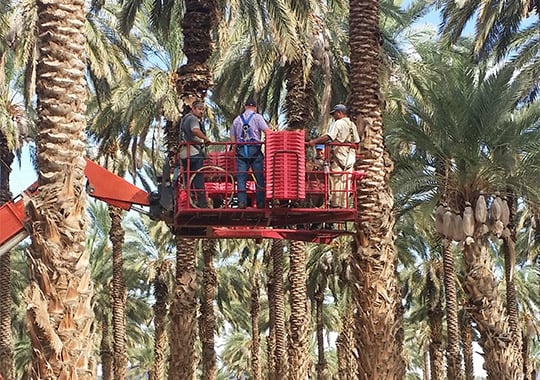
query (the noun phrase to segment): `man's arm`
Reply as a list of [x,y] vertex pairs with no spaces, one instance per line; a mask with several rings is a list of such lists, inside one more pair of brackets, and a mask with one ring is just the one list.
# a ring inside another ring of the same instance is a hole
[[210,143],[210,139],[202,132],[200,128],[193,128],[192,131],[193,135],[201,139],[205,143]]
[[326,134],[311,140],[307,143],[311,146],[314,146],[318,144],[324,144],[329,141],[331,140],[330,136]]

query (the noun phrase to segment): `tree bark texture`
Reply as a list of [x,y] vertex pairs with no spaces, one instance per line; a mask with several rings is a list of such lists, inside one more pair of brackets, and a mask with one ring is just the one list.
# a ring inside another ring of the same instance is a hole
[[200,338],[202,345],[202,380],[215,380],[217,375],[217,370],[215,344],[215,340],[216,322],[214,308],[214,302],[216,298],[217,288],[217,275],[213,263],[213,258],[215,251],[215,241],[206,239],[202,241],[203,259],[203,292],[200,309],[200,318],[199,322],[200,330]]
[[290,269],[289,273],[290,295],[290,302],[291,312],[289,326],[289,380],[303,380],[307,378],[311,365],[309,341],[310,313],[308,309],[307,294],[306,259],[306,250],[305,243],[300,241],[290,241]]
[[174,380],[181,379],[190,380],[194,378],[196,365],[195,345],[197,321],[197,284],[195,240],[176,237],[176,247],[177,251],[176,268],[176,277],[175,292],[170,312],[170,333],[169,338],[170,346],[169,367],[168,380]]
[[287,339],[285,309],[285,303],[283,277],[284,266],[283,249],[283,243],[276,239],[272,244],[271,252],[272,258],[274,299],[270,301],[274,303],[275,317],[275,348],[274,353],[275,373],[276,379],[288,379],[288,368]]
[[115,379],[123,379],[127,377],[127,368],[128,362],[127,358],[126,335],[126,312],[127,292],[123,274],[123,269],[124,265],[123,258],[124,231],[121,224],[123,216],[123,210],[109,205],[109,214],[111,218],[111,228],[109,234],[112,245],[113,274],[111,294],[113,321],[113,345],[114,373]]
[[493,263],[487,247],[487,238],[483,235],[475,237],[475,243],[464,246],[464,259],[466,270],[464,289],[468,298],[469,310],[472,318],[476,323],[480,336],[479,343],[484,353],[484,364],[489,380],[501,379],[516,380],[522,377],[522,366],[521,347],[516,345],[512,338],[512,335],[501,296],[498,289],[498,284],[493,272]]
[[89,255],[85,248],[86,234],[85,210],[86,206],[85,178],[84,174],[86,141],[85,131],[86,87],[85,77],[86,63],[86,44],[85,31],[86,15],[85,2],[81,0],[68,0],[60,2],[45,0],[38,0],[36,4],[38,17],[37,26],[37,40],[38,58],[36,76],[38,127],[37,144],[40,193],[28,203],[26,208],[31,220],[32,244],[29,258],[31,282],[25,293],[27,307],[27,325],[33,349],[33,377],[41,379],[66,379],[77,380],[94,379],[96,375],[96,364],[94,340],[94,316],[92,306],[93,289],[90,270]]
[[161,380],[165,378],[166,372],[168,340],[167,332],[168,326],[169,288],[166,277],[170,266],[170,261],[163,261],[156,269],[156,273],[153,280],[155,303],[153,304],[155,333],[154,338],[154,359],[151,373],[150,374],[150,380]]
[[358,189],[357,198],[359,215],[362,219],[358,221],[352,260],[353,270],[353,297],[356,308],[356,349],[358,356],[358,379],[375,380],[405,378],[405,362],[403,356],[403,326],[400,293],[395,269],[397,257],[393,231],[395,220],[393,213],[394,202],[389,180],[393,165],[384,145],[379,79],[380,48],[381,34],[379,30],[379,0],[350,0],[349,5],[349,41],[351,60],[349,77],[351,93],[349,101],[351,112],[351,120],[365,125],[359,151],[362,158],[357,167],[365,171],[366,175]]
[[459,346],[460,338],[459,328],[458,305],[456,283],[456,276],[454,262],[454,256],[452,243],[445,239],[443,241],[443,273],[445,290],[447,333],[447,346],[446,350],[447,368],[447,378],[459,380],[463,378],[461,351]]

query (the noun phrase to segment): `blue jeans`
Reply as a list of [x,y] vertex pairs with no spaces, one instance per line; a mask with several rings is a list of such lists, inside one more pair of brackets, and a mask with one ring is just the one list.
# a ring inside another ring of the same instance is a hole
[[237,172],[238,170],[237,178],[238,202],[246,204],[247,202],[246,183],[249,169],[251,168],[254,174],[256,183],[256,201],[257,205],[265,204],[265,188],[264,165],[264,157],[261,152],[260,146],[254,145],[250,145],[248,148],[249,157],[247,158],[243,157],[243,147],[238,147],[237,152]]
[[[201,208],[207,208],[207,204],[205,188],[204,174],[200,172],[195,175],[191,183],[190,194],[194,200],[196,205]],[[186,187],[189,185],[188,170],[190,179],[194,172],[202,167],[204,163],[204,157],[202,153],[200,153],[191,156],[185,159],[181,159],[181,162],[184,169],[184,183]]]

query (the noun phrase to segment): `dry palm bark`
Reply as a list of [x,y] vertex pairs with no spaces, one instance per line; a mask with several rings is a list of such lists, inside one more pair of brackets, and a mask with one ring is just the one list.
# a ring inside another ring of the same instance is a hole
[[351,61],[349,76],[351,93],[349,101],[352,119],[358,124],[364,124],[363,139],[358,150],[362,158],[358,167],[365,171],[366,175],[358,189],[357,197],[359,217],[363,219],[357,224],[356,243],[352,254],[353,277],[352,285],[353,297],[356,309],[356,349],[358,357],[358,378],[367,380],[400,379],[405,378],[405,365],[403,355],[403,327],[399,288],[397,283],[396,268],[397,253],[395,248],[393,231],[395,220],[393,213],[394,201],[388,178],[394,166],[384,145],[379,79],[380,49],[381,35],[379,29],[379,0],[350,0],[349,5],[349,41]]
[[275,317],[275,297],[273,273],[271,261],[273,256],[269,255],[270,259],[266,260],[266,268],[268,275],[267,285],[268,303],[268,308],[269,312],[268,319],[268,334],[266,338],[267,348],[267,362],[266,369],[268,380],[276,380],[276,375],[275,357],[274,357],[276,342],[275,330],[276,326]]
[[170,347],[169,368],[168,379],[171,380],[183,379],[187,380],[194,379],[196,363],[195,345],[197,321],[197,278],[196,267],[195,240],[176,237],[176,250],[177,250],[175,295],[171,306],[170,315],[170,332],[169,339]]
[[[430,329],[429,357],[430,363],[430,380],[444,380],[444,359],[443,336],[443,314],[442,301],[439,292],[435,287],[430,274],[428,274],[427,285],[428,283],[428,294],[431,306],[428,312],[428,317]],[[438,266],[435,272],[438,277],[442,277],[442,268]]]
[[463,373],[461,365],[461,354],[459,346],[459,329],[458,308],[455,270],[452,243],[443,238],[443,263],[444,269],[443,273],[444,279],[446,307],[447,321],[447,346],[446,350],[447,368],[447,374],[448,378],[459,380],[463,378]]
[[[13,346],[13,338],[11,324],[11,309],[12,305],[11,290],[11,269],[10,252],[0,256],[0,374],[6,380],[13,380],[14,357]],[[0,131],[0,206],[11,200],[11,195],[9,181],[10,168],[14,158],[13,154],[9,148],[4,134]]]
[[161,380],[165,378],[166,372],[166,359],[168,340],[167,332],[168,324],[168,308],[169,288],[167,282],[167,273],[171,265],[171,261],[162,261],[156,269],[156,273],[153,282],[155,302],[153,306],[155,331],[154,336],[154,359],[152,368],[149,379],[152,380]]
[[274,325],[275,337],[274,361],[275,365],[275,379],[288,379],[287,338],[285,319],[285,305],[283,279],[284,264],[283,257],[283,245],[281,241],[277,240],[272,242],[271,255],[272,257],[273,299],[269,299],[273,306],[275,313],[275,327]]
[[32,238],[31,252],[29,256],[31,282],[25,293],[28,308],[26,321],[33,348],[33,377],[43,379],[95,379],[96,367],[94,340],[94,317],[92,307],[93,291],[88,253],[85,248],[86,232],[85,205],[86,201],[84,167],[86,121],[85,117],[86,85],[85,81],[86,53],[85,25],[86,19],[85,1],[80,0],[67,0],[62,2],[46,1],[37,1],[38,27],[37,97],[38,129],[37,143],[40,193],[28,203],[27,210],[31,218]]
[[471,322],[469,314],[464,310],[461,319],[461,337],[463,349],[464,367],[465,380],[474,380],[473,350],[473,334]]
[[101,338],[100,347],[101,369],[102,380],[113,380],[114,378],[113,351],[109,320],[106,314],[101,321]]
[[468,310],[476,324],[480,335],[479,343],[484,353],[484,367],[488,375],[488,379],[520,379],[522,375],[522,367],[521,348],[513,339],[505,309],[498,288],[498,282],[493,273],[493,264],[488,248],[488,243],[486,235],[475,235],[474,243],[464,246],[464,259],[466,270],[464,285],[469,305]]
[[113,350],[114,378],[118,379],[122,379],[126,378],[128,361],[127,354],[126,339],[126,310],[127,292],[123,275],[123,251],[124,237],[125,233],[121,224],[123,216],[123,210],[109,205],[109,213],[111,220],[111,228],[109,232],[109,236],[112,246],[113,275],[111,292],[113,331]]
[[215,380],[217,375],[217,371],[215,345],[215,339],[216,323],[214,309],[213,305],[216,297],[217,289],[217,274],[213,264],[213,256],[215,252],[215,240],[203,240],[202,248],[203,254],[203,276],[202,283],[203,289],[200,310],[200,318],[199,322],[200,332],[200,338],[202,346],[202,380]]
[[324,324],[323,317],[324,293],[324,289],[319,285],[314,297],[316,304],[316,333],[318,357],[318,361],[316,366],[317,378],[320,379],[325,379],[325,374],[327,370],[327,364],[325,356],[324,345]]
[[260,288],[259,290],[260,282],[259,275],[255,272],[252,276],[251,285],[251,299],[250,310],[252,329],[251,337],[252,341],[251,346],[251,371],[253,380],[262,380],[261,362],[260,353],[260,331],[259,327],[260,305]]
[[290,295],[290,302],[291,312],[289,326],[289,371],[288,375],[290,380],[303,380],[307,378],[311,365],[311,361],[309,355],[309,340],[310,314],[308,308],[307,294],[306,261],[306,251],[304,242],[296,241],[290,242],[290,266],[289,273]]
[[354,314],[352,306],[349,307],[342,319],[342,325],[341,330],[336,341],[336,345],[338,361],[338,376],[339,380],[353,380],[357,379],[357,362],[354,354],[355,340],[354,327],[355,329],[354,320]]

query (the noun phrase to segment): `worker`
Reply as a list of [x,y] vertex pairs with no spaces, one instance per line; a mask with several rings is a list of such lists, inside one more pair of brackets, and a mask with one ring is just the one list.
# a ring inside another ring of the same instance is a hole
[[353,168],[356,161],[356,144],[360,142],[357,126],[348,118],[348,110],[346,106],[342,104],[336,104],[330,112],[334,120],[330,125],[324,134],[309,141],[309,146],[314,146],[331,142],[338,144],[331,146],[330,159],[330,183],[329,206],[336,208],[344,208],[348,207],[348,200],[350,193]]
[[179,154],[184,172],[184,183],[186,187],[190,185],[191,198],[197,207],[202,208],[207,208],[207,202],[205,188],[204,174],[196,171],[203,167],[205,156],[204,149],[204,145],[210,143],[210,139],[206,136],[202,122],[205,106],[203,101],[198,100],[192,103],[190,112],[183,116],[180,123],[179,140],[181,144]]
[[327,181],[326,176],[329,166],[325,156],[325,144],[317,144],[315,147],[315,155],[306,163],[307,185],[307,190],[308,194],[307,199],[307,207],[313,208],[313,207],[317,208],[323,206],[325,197],[325,184]]
[[238,208],[246,208],[247,204],[247,198],[246,185],[248,173],[251,168],[255,177],[256,193],[256,204],[257,208],[265,208],[265,202],[264,156],[262,150],[262,135],[268,126],[262,115],[257,112],[257,102],[253,99],[248,99],[245,103],[243,112],[234,119],[230,133],[230,138],[233,145],[236,149],[237,171]]

